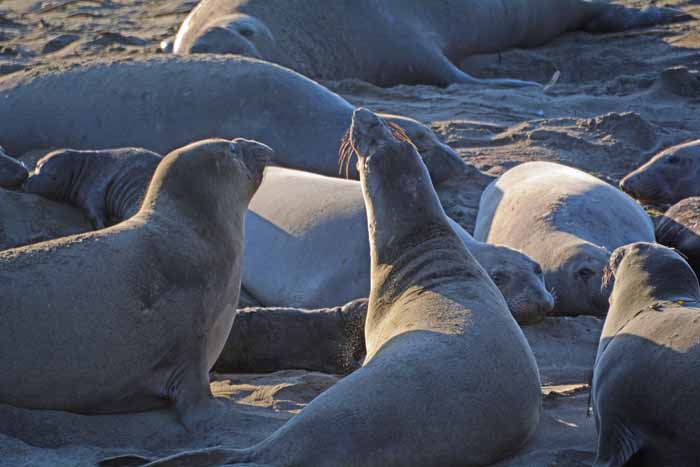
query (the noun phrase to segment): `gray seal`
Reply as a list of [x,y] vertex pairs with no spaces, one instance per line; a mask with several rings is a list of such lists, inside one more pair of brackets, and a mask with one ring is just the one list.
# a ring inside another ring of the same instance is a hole
[[690,196],[700,196],[700,139],[668,148],[656,155],[643,165],[626,176],[620,182],[620,188],[631,196],[642,202],[650,204],[672,204]]
[[700,332],[700,289],[697,278],[688,264],[671,249],[656,244],[637,243],[616,249],[610,260],[608,273],[614,281],[610,298],[610,309],[604,325],[595,363],[592,390],[592,399],[598,435],[597,459],[595,465],[617,467],[625,465],[646,466],[696,466],[700,460],[697,447],[700,440],[700,430],[696,421],[700,418],[700,401],[695,387],[700,375],[700,348],[697,343]]
[[351,138],[367,207],[367,224],[370,237],[372,284],[365,326],[367,356],[362,367],[322,393],[286,424],[263,441],[247,449],[213,448],[183,453],[148,464],[153,467],[175,466],[204,467],[231,464],[293,466],[481,465],[493,463],[519,450],[533,434],[540,418],[541,404],[540,382],[536,362],[525,337],[510,314],[500,292],[449,225],[424,165],[412,144],[394,139],[387,125],[370,112],[359,108],[353,119]]
[[24,185],[24,191],[74,205],[82,209],[95,228],[99,229],[126,220],[138,212],[152,176],[162,157],[154,152],[138,148],[121,148],[97,151],[64,149],[51,152],[37,162],[34,172]]
[[[366,228],[367,216],[360,183],[271,166],[252,201],[246,219],[246,228],[242,283],[252,301],[246,305],[280,306],[307,308],[330,307],[368,296],[371,282],[370,261],[370,244]],[[454,221],[448,218],[451,227],[501,290],[516,320],[523,325],[541,321],[553,306],[553,298],[546,288],[540,265],[524,254],[510,247],[477,241]],[[419,183],[406,179],[404,183]]]
[[572,0],[452,0],[437,3],[433,0],[328,1],[324,0],[203,0],[192,11],[180,27],[173,44],[174,54],[219,53],[240,54],[281,64],[314,79],[335,80],[355,78],[385,86],[422,83],[444,86],[454,83],[483,83],[516,86],[537,85],[531,82],[504,79],[480,80],[466,74],[456,66],[469,55],[494,52],[513,47],[531,47],[540,45],[568,31],[580,29],[592,32],[611,32],[688,19],[689,15],[667,8],[650,7],[640,10],[596,1]]
[[661,244],[678,250],[683,254],[690,265],[696,273],[700,273],[700,197],[691,197],[683,200],[677,203],[666,211],[658,221],[655,230],[657,242]]
[[[350,123],[354,107],[342,98],[307,78],[277,65],[241,57],[153,57],[146,59],[73,65],[68,63],[0,77],[0,141],[13,154],[23,154],[31,150],[45,148],[104,149],[124,147],[140,147],[162,154],[196,140],[213,137],[254,139],[275,148],[274,164],[335,177],[340,176],[337,160],[341,140]],[[450,216],[472,231],[480,191],[493,179],[465,162],[448,146],[440,142],[433,132],[415,120],[397,116],[385,116],[404,130],[419,150],[434,178],[433,182]],[[357,179],[357,171],[351,166],[347,175]],[[57,119],[58,114],[71,117]]]
[[474,236],[477,240],[506,245],[521,251],[539,263],[544,271],[545,283],[554,291],[555,307],[553,314],[583,314],[604,315],[608,307],[606,290],[601,290],[602,272],[612,251],[617,247],[637,241],[655,241],[653,224],[647,214],[633,199],[614,187],[591,175],[573,168],[550,162],[528,162],[510,169],[488,187],[482,195]]
[[[249,202],[261,180],[264,165],[271,152],[267,146],[245,140],[204,140],[171,152],[159,165],[140,211],[131,219],[113,227],[0,252],[0,274],[6,286],[0,313],[3,318],[0,337],[0,401],[19,407],[95,414],[143,411],[172,404],[186,427],[195,426],[212,403],[208,374],[220,352],[233,323],[240,285],[240,272],[244,214]],[[202,189],[192,190],[193,182]]]

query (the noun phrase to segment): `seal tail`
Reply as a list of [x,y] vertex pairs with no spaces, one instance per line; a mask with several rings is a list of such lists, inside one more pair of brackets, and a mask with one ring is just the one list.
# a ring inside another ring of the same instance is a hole
[[623,467],[638,453],[644,448],[644,438],[636,432],[630,429],[620,422],[613,425],[603,424],[599,430],[597,456],[594,466],[599,467]]

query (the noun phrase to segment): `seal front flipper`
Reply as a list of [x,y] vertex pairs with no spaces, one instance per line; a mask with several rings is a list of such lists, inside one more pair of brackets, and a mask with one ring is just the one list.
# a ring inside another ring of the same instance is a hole
[[618,422],[611,425],[607,424],[601,426],[598,438],[598,443],[597,456],[594,466],[599,467],[620,467],[624,466],[638,453],[643,449],[644,441],[641,435],[630,429],[623,422]]

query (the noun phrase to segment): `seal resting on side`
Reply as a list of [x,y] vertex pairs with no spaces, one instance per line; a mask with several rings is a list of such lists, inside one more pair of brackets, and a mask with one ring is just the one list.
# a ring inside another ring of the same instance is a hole
[[586,314],[603,315],[608,307],[606,291],[601,290],[602,271],[607,263],[611,251],[620,246],[637,241],[655,241],[653,224],[642,208],[626,194],[595,177],[573,168],[550,162],[528,162],[510,169],[486,189],[482,195],[474,236],[477,240],[506,245],[521,251],[539,263],[544,271],[545,282],[555,295],[554,314]]
[[687,263],[671,249],[656,244],[636,243],[616,250],[610,258],[609,273],[614,279],[609,310],[602,333],[595,364],[592,387],[592,399],[598,433],[597,466],[620,467],[625,465],[690,467],[700,465],[700,429],[697,422],[700,417],[700,397],[697,390],[697,382],[700,378],[700,289],[697,278]]
[[96,229],[115,224],[131,217],[138,212],[152,176],[162,157],[154,152],[138,148],[121,148],[97,151],[64,149],[51,152],[38,161],[33,175],[25,182],[24,191],[75,205],[83,210]]
[[363,367],[344,378],[315,399],[295,417],[261,443],[244,450],[216,448],[187,452],[155,462],[149,465],[201,467],[228,464],[293,466],[361,466],[472,465],[490,464],[513,453],[525,444],[537,426],[541,407],[540,382],[536,363],[526,340],[497,288],[453,231],[433,189],[426,169],[412,144],[394,139],[386,125],[370,112],[359,108],[353,117],[351,144],[356,153],[367,210],[367,220],[371,249],[372,288],[365,327],[367,354]]
[[192,11],[180,27],[173,44],[173,52],[177,54],[200,53],[220,53],[241,54],[281,64],[314,79],[335,80],[354,78],[385,86],[422,83],[444,86],[454,83],[470,83],[481,82],[514,86],[537,85],[531,82],[504,79],[480,80],[466,74],[456,66],[469,55],[494,52],[513,47],[533,47],[544,43],[568,31],[579,29],[595,32],[617,31],[691,18],[678,10],[650,7],[640,10],[596,1],[572,0],[382,0],[375,1],[279,0],[203,0]]
[[700,197],[690,197],[679,202],[666,211],[656,225],[656,238],[658,243],[678,250],[684,255],[696,274],[700,274]]
[[0,330],[0,401],[20,407],[90,413],[139,412],[173,403],[185,426],[193,426],[200,417],[201,409],[212,402],[208,375],[230,331],[239,294],[245,209],[260,182],[270,148],[248,140],[207,140],[188,145],[169,154],[158,167],[140,211],[127,222],[105,229],[0,252],[0,273],[6,290],[0,308],[3,324]]
[[620,188],[633,197],[644,203],[655,204],[672,204],[692,196],[700,196],[700,140],[695,140],[666,149],[626,176],[620,182]]
[[[103,149],[122,147],[140,147],[162,154],[196,140],[213,137],[243,137],[259,141],[276,149],[273,162],[278,165],[330,176],[339,177],[337,157],[341,140],[350,123],[354,107],[342,98],[304,76],[276,65],[242,57],[192,57],[178,58],[170,56],[127,61],[101,62],[71,67],[69,62],[60,66],[42,67],[0,78],[0,141],[12,154],[23,154],[34,149],[48,148]],[[397,116],[385,116],[391,122],[399,125],[413,141],[434,176],[433,183],[449,215],[471,232],[481,191],[493,178],[480,172],[472,165],[466,163],[448,146],[440,142],[433,132],[415,120]],[[350,167],[348,177],[357,178],[356,168]],[[58,118],[54,115],[66,115],[72,118]]]
[[[251,203],[247,217],[242,279],[243,287],[253,300],[245,305],[284,306],[307,308],[318,308],[338,305],[368,295],[371,283],[370,260],[370,246],[366,227],[367,217],[360,182],[338,179],[281,168],[271,167]],[[553,308],[553,296],[546,290],[540,266],[527,256],[511,248],[477,241],[455,222],[448,218],[447,222],[500,289],[517,321],[523,325],[539,321]],[[419,181],[404,180],[407,184]]]

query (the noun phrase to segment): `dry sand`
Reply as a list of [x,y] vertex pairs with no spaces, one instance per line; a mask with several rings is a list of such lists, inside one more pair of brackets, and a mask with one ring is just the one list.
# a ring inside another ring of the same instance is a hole
[[[386,90],[356,81],[323,83],[352,102],[379,111],[408,115],[427,123],[465,158],[495,175],[525,160],[551,160],[579,167],[613,183],[661,149],[696,138],[700,124],[700,21],[599,36],[573,32],[541,48],[470,57],[462,66],[469,72],[481,77],[514,77],[546,82],[555,70],[561,70],[561,81],[547,95],[532,89],[510,90],[457,84],[446,89],[424,86],[400,86]],[[100,457],[125,452],[160,455],[179,449],[223,444],[244,447],[264,438],[339,377],[316,373],[288,371],[265,375],[214,375],[213,390],[228,399],[226,411],[202,434],[186,434],[168,411],[118,416],[85,416],[53,412],[34,412],[0,405],[0,466],[90,466]],[[157,52],[160,40],[170,38],[196,1],[170,0],[0,0],[0,74],[72,57],[140,55]],[[531,443],[516,456],[498,465],[591,465],[595,451],[595,431],[592,418],[586,416],[588,380],[602,323],[591,317],[549,319],[525,331],[539,362],[543,381],[544,409],[542,421]],[[672,0],[657,3],[679,7],[700,18],[700,2]],[[658,2],[626,0],[626,5],[637,6]]]

